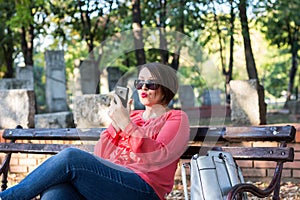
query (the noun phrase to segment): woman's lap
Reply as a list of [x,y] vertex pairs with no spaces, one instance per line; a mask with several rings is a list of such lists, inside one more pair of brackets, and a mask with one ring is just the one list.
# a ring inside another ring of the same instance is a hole
[[[126,168],[112,163],[81,150],[70,148],[63,151],[47,160],[39,167],[31,173],[22,181],[17,185],[0,194],[3,200],[8,199],[29,199],[45,191],[47,191],[44,198],[51,195],[55,195],[59,188],[57,185],[63,184],[63,187],[74,189],[81,195],[88,199],[107,199],[111,200],[116,199],[158,199],[152,188],[134,172]],[[70,186],[65,186],[66,183],[70,184]]]

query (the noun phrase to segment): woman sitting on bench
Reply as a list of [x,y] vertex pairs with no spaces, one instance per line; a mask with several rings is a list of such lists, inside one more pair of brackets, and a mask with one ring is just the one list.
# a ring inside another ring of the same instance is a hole
[[118,200],[122,199],[129,200],[154,200],[163,199],[172,189],[174,181],[174,176],[179,158],[186,149],[189,138],[189,125],[187,115],[182,111],[169,109],[168,104],[173,98],[178,89],[178,81],[175,70],[159,63],[148,63],[139,68],[138,80],[133,84],[138,91],[140,102],[145,106],[145,110],[130,111],[130,100],[127,108],[123,107],[119,97],[115,95],[116,101],[112,101],[108,113],[112,120],[111,124],[102,134],[95,147],[94,155],[78,149],[70,148],[64,150],[48,159],[33,171],[18,184],[0,193],[1,200],[25,200],[29,200],[40,195],[42,200],[69,200],[85,199]]

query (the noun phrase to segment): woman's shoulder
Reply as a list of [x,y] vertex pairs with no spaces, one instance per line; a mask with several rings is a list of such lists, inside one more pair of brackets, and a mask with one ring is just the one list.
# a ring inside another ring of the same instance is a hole
[[168,116],[171,117],[181,117],[188,118],[187,114],[183,111],[182,110],[178,110],[172,109],[173,110],[169,110],[167,113]]
[[180,115],[184,114],[185,116],[186,114],[183,110],[177,109],[170,109],[169,112],[173,114]]

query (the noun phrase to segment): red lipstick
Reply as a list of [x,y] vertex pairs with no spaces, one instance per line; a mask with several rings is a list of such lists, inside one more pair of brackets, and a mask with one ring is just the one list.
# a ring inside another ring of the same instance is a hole
[[145,98],[149,95],[147,93],[143,92],[142,91],[141,96],[143,98]]

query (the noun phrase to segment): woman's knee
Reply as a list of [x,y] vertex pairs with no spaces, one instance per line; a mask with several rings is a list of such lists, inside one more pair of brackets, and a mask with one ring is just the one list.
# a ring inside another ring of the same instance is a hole
[[56,154],[61,157],[64,157],[66,159],[70,158],[74,158],[74,157],[82,155],[83,151],[82,153],[82,150],[75,148],[65,148],[67,149],[63,149],[59,154]]

